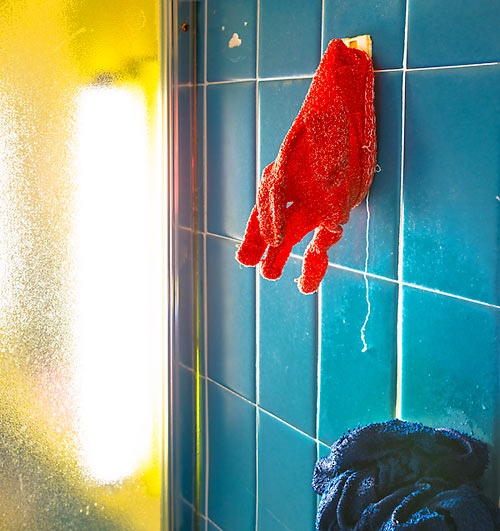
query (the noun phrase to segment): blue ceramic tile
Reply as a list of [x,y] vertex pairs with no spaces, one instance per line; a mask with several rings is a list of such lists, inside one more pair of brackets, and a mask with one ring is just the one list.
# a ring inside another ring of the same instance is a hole
[[259,498],[258,527],[259,531],[296,530],[313,529],[316,511],[316,497],[311,486],[313,471],[316,458],[316,443],[311,439],[303,435],[263,412],[259,412],[259,454],[258,458],[259,474]]
[[313,75],[319,63],[321,43],[321,0],[311,0],[307,3],[300,0],[260,0],[259,15],[259,77],[273,77],[307,75]]
[[259,404],[267,410],[313,436],[315,432],[316,381],[316,354],[317,350],[316,331],[316,317],[317,295],[305,296],[298,291],[294,279],[300,277],[302,262],[292,257],[285,268],[283,276],[279,281],[273,282],[263,279],[259,281],[260,289],[259,380],[260,389],[259,396]]
[[[395,404],[396,325],[397,303],[397,284],[376,279],[369,279],[368,306],[363,275],[330,267],[324,280],[321,295],[321,357],[319,439],[325,443],[330,444],[346,431],[355,427],[377,421],[383,421],[394,416]],[[367,349],[364,353],[361,333],[369,308],[370,313],[365,330]]]
[[[368,272],[395,279],[397,275],[397,266],[399,223],[399,209],[401,158],[401,148],[402,76],[401,72],[385,72],[375,74],[375,98],[378,152],[377,159],[381,171],[375,174],[369,197],[370,223],[369,229],[368,264]],[[364,270],[366,257],[366,231],[367,215],[366,202],[363,202],[351,212],[349,223],[343,226],[343,237],[329,252],[329,262],[343,265],[360,270]]]
[[199,498],[200,512],[204,512],[205,487],[204,458],[205,453],[204,440],[204,410],[205,384],[201,377],[199,387],[200,399],[199,408],[202,421],[200,426],[196,425],[196,398],[195,380],[193,372],[181,367],[177,367],[174,382],[175,401],[174,418],[174,433],[175,463],[174,472],[176,490],[184,500],[195,506],[198,492],[196,486],[197,466],[196,461],[197,429],[200,428],[200,438],[201,450]]
[[404,232],[404,281],[491,303],[500,304],[499,289],[500,274],[498,256],[500,252],[498,234],[500,215],[498,168],[500,157],[499,131],[500,127],[500,99],[497,94],[500,83],[500,65],[452,69],[409,72],[407,76],[404,196],[405,209]]
[[[178,83],[182,84],[195,82],[199,83],[204,81],[204,39],[205,3],[203,0],[180,0],[178,3],[178,10],[177,14],[178,22],[177,30],[178,48],[177,60],[178,70]],[[196,62],[196,81],[194,78],[193,63]],[[187,25],[187,31],[183,31],[184,26]]]
[[490,444],[497,444],[491,453],[492,465],[487,483],[491,493],[498,486],[499,470],[498,463],[500,436],[499,425],[499,364],[498,347],[500,320],[500,310],[417,289],[404,288],[402,410],[403,418],[421,422],[434,427],[445,426],[467,432]]
[[235,395],[208,381],[209,449],[209,481],[208,516],[221,528],[228,531],[249,531],[255,529],[256,478],[255,469],[256,453],[255,443],[256,439],[255,407]]
[[[198,228],[202,231],[204,227],[203,186],[203,91],[202,87],[196,90],[196,124],[193,115],[194,106],[193,101],[194,91],[193,87],[181,87],[178,92],[178,135],[177,139],[178,151],[178,167],[177,184],[178,206],[178,224],[183,227],[193,227],[193,212],[196,204]],[[192,132],[193,126],[197,128],[196,148],[197,152],[195,168],[193,170],[193,143]],[[193,194],[192,171],[196,171],[196,196]]]
[[239,393],[251,400],[255,399],[255,269],[245,268],[235,261],[236,246],[234,242],[215,237],[207,236],[207,304],[208,346],[208,376]]
[[242,239],[246,227],[247,219],[255,200],[255,83],[220,84],[207,87],[207,214],[207,227],[210,232]]
[[187,530],[186,531],[194,529],[194,511],[192,507],[185,502],[181,500],[176,508],[178,509],[174,511],[174,529],[181,531]]
[[[291,126],[301,107],[311,83],[311,79],[301,79],[297,80],[259,82],[259,108],[260,142],[259,148],[260,156],[260,176],[265,167],[275,160],[282,142]],[[293,253],[302,256],[311,238],[312,232],[293,248]]]
[[412,67],[471,64],[500,61],[500,42],[498,38],[498,29],[500,17],[500,3],[492,0],[483,0],[452,2],[437,2],[433,0],[420,0],[416,2],[410,2],[409,13],[408,38],[408,66]]
[[257,0],[208,0],[207,13],[207,81],[214,81],[255,78],[256,68],[256,30]]
[[374,65],[376,69],[401,68],[403,59],[405,18],[405,8],[406,0],[386,0],[382,2],[368,2],[364,0],[325,0],[324,13],[324,50],[331,39],[350,37],[365,34],[371,35],[373,43],[373,53]]
[[[196,251],[198,255],[198,267],[197,272],[194,266],[194,259],[195,251],[192,231],[188,229],[179,229],[177,238],[178,272],[178,304],[179,326],[176,338],[176,352],[178,352],[179,361],[184,365],[193,369],[196,365],[196,358],[199,357],[200,371],[204,375],[204,348],[203,301],[204,297],[203,274],[203,263],[204,245],[202,236],[198,235],[198,246]],[[198,304],[198,316],[199,320],[198,327],[195,327],[195,304]],[[198,274],[198,293],[194,289],[194,275]]]

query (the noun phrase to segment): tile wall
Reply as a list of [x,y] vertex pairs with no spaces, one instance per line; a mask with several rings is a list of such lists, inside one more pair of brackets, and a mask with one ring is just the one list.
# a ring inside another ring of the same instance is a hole
[[[500,189],[500,42],[497,38],[500,4],[488,0],[454,3],[433,0],[368,2],[361,0],[210,0],[179,3],[179,25],[186,21],[196,28],[197,42],[193,47],[193,32],[179,32],[178,161],[178,258],[179,274],[178,335],[176,371],[176,529],[269,530],[312,530],[317,502],[310,485],[314,462],[348,428],[397,416],[435,426],[450,426],[473,434],[492,445],[492,457],[485,488],[497,499],[500,449],[499,374],[500,273],[499,269]],[[374,49],[379,167],[368,199],[353,211],[341,241],[331,249],[328,272],[317,295],[300,295],[292,279],[298,278],[306,241],[297,245],[279,282],[264,281],[254,269],[241,267],[233,258],[255,198],[255,190],[263,167],[271,162],[301,105],[322,52],[332,38],[371,33]],[[192,157],[195,137],[198,157]]]

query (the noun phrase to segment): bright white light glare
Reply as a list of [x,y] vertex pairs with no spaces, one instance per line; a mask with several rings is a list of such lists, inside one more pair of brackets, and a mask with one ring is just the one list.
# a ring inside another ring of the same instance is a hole
[[154,311],[154,256],[151,226],[153,215],[150,154],[145,99],[139,91],[118,87],[87,88],[80,96],[77,127],[78,133],[78,172],[76,244],[78,289],[77,342],[79,353],[78,371],[80,440],[83,463],[97,481],[114,482],[133,474],[151,449],[153,431],[154,385],[153,365]]

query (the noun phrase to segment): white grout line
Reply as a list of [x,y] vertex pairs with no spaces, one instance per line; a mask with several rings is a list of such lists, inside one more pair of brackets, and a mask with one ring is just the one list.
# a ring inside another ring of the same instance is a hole
[[[365,275],[369,278],[377,279],[394,284],[402,284],[402,285],[445,296],[454,298],[468,302],[494,308],[500,308],[500,306],[476,299],[468,298],[460,295],[447,292],[413,283],[402,281],[374,273],[368,272],[339,264],[330,261],[327,266],[334,268],[354,273],[360,275]],[[237,238],[206,232],[206,236],[209,236],[222,239],[233,242],[236,244],[240,244],[241,240]],[[299,255],[292,253],[289,256],[299,260],[303,260],[303,255]],[[192,229],[185,227],[180,227],[180,229],[188,231]],[[398,269],[399,267],[399,259],[398,261]]]
[[405,27],[405,32],[403,62],[402,89],[402,107],[401,130],[401,157],[400,180],[400,199],[399,204],[400,212],[398,246],[398,266],[397,270],[398,288],[396,344],[396,394],[395,417],[401,419],[402,417],[402,389],[403,367],[403,273],[404,247],[404,197],[403,193],[404,179],[405,130],[406,100],[406,79],[408,47],[409,0],[406,0]]
[[499,65],[500,62],[488,62],[484,63],[480,63],[460,65],[433,66],[424,67],[406,68],[407,73],[408,72],[428,70],[436,70],[447,69],[464,68],[475,67],[490,66]]
[[[304,74],[300,75],[279,76],[267,77],[242,78],[214,81],[207,81],[197,84],[198,86],[209,85],[219,85],[235,83],[276,81],[283,81],[307,79],[312,79],[313,74]],[[483,63],[478,63],[459,65],[430,66],[409,68],[391,68],[374,70],[374,73],[395,72],[408,72],[434,70],[441,70],[463,68],[469,68],[500,65],[500,62],[487,62]],[[176,85],[178,88],[187,87],[192,87],[193,83],[183,83]]]
[[[257,266],[254,273],[255,275],[255,354],[255,397],[256,401],[255,422],[255,523],[255,531],[258,531],[259,517],[259,433],[260,419],[258,406],[260,399],[260,347],[259,343],[260,331],[260,297],[259,288],[260,284],[259,269]],[[259,155],[260,151],[259,146],[260,140],[259,99],[259,54],[260,46],[259,42],[260,38],[260,0],[257,0],[256,31],[256,61],[255,65],[256,71],[255,96],[255,178],[256,195],[259,182]]]
[[208,232],[207,230],[206,235],[209,236],[222,239],[223,239],[239,244],[241,244],[242,240],[240,239],[228,236],[221,235],[214,233]]
[[[207,227],[207,168],[208,164],[207,159],[207,62],[208,52],[207,48],[208,44],[207,31],[208,26],[207,22],[208,4],[208,0],[204,0],[204,75],[203,98],[204,105],[203,114],[203,170],[204,226],[203,243],[204,247],[203,260],[203,294],[204,314],[203,318],[204,326],[204,373],[206,376],[208,369],[208,336],[207,313],[207,239],[206,235]],[[205,512],[206,518],[205,531],[208,531],[209,475],[209,438],[208,387],[205,379],[205,481]]]
[[325,21],[325,0],[322,0],[321,5],[321,26],[320,47],[320,58],[321,58],[323,54],[323,50],[325,33],[324,29]]
[[[202,376],[202,378],[234,396],[242,400],[251,406],[256,407],[259,411],[268,415],[295,431],[306,437],[314,442],[329,447],[332,445],[320,440],[318,437],[314,437],[309,434],[261,406],[223,384],[207,376]],[[178,366],[194,374],[193,368],[185,365],[179,361]]]
[[[205,520],[206,524],[209,522],[211,524],[219,531],[223,531],[221,527],[220,527],[212,520],[205,515],[201,514],[200,516]],[[180,493],[180,498],[182,502],[188,506],[195,514],[196,516],[196,511],[194,505],[187,500]]]
[[322,306],[322,284],[320,284],[317,294],[317,317],[316,315],[317,323],[316,322],[317,330],[317,363],[316,368],[317,372],[316,377],[316,383],[317,387],[316,392],[316,422],[315,431],[317,458],[319,458],[319,435],[320,413],[321,387],[321,373],[322,351],[322,328],[321,324]]
[[500,306],[482,301],[476,300],[453,294],[441,291],[436,289],[425,287],[415,284],[407,282],[402,282],[403,286],[409,287],[440,295],[441,295],[457,299],[466,302],[477,304],[491,308],[500,309]]

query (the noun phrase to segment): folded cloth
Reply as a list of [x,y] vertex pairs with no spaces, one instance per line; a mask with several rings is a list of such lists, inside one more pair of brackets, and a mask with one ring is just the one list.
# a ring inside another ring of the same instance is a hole
[[433,531],[500,531],[500,510],[479,488],[478,483],[488,463],[488,449],[486,444],[470,436],[448,428],[433,429],[419,424],[395,419],[384,423],[375,423],[347,433],[334,443],[328,456],[318,460],[314,468],[313,489],[321,496],[316,519],[316,529],[323,531],[389,531],[404,530]]

